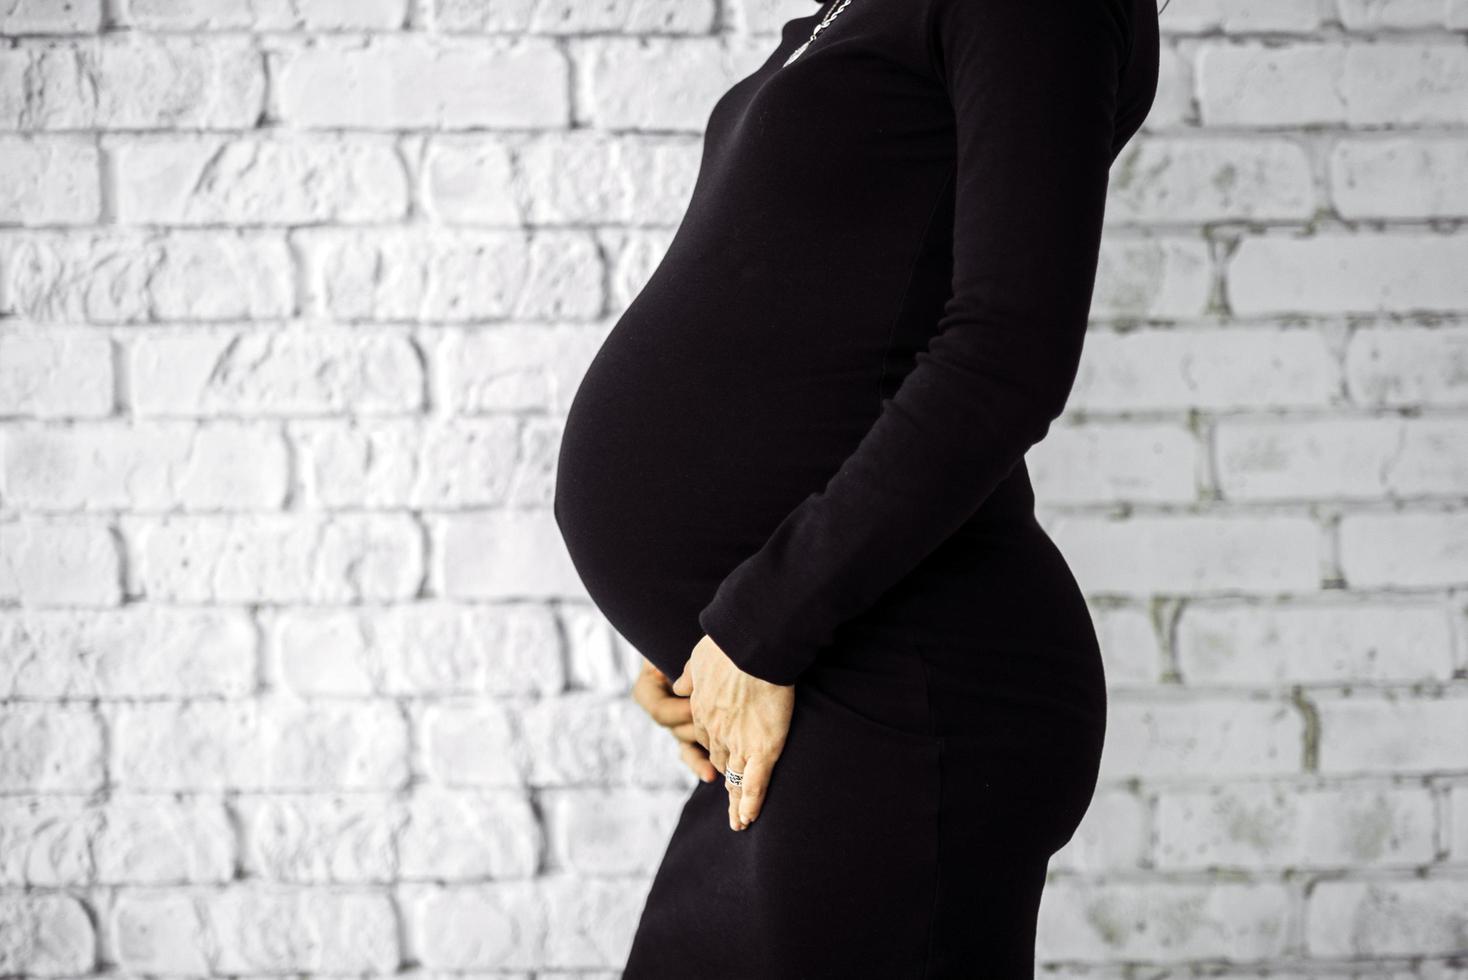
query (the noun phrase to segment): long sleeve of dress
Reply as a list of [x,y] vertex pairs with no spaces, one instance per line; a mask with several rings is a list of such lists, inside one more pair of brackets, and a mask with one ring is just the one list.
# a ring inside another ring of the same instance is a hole
[[933,69],[947,86],[956,129],[952,291],[928,346],[859,444],[821,491],[810,495],[782,520],[761,548],[733,569],[698,616],[700,626],[744,671],[776,684],[793,684],[843,622],[865,610],[966,521],[1061,414],[1075,379],[1087,325],[1102,229],[1121,70],[1128,54],[1128,12],[1113,0],[928,0],[926,27]]

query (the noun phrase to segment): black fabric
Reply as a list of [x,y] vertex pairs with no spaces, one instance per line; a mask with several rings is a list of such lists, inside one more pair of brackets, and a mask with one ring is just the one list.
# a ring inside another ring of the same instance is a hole
[[793,63],[782,64],[840,0],[831,0],[786,24],[770,57],[712,107],[691,202],[662,259],[595,357],[569,409],[558,465],[554,513],[574,565],[599,609],[632,645],[674,678],[705,631],[748,673],[797,688],[797,711],[762,817],[746,832],[728,830],[722,784],[695,786],[652,887],[626,977],[1029,976],[1036,906],[1048,856],[1069,837],[1090,799],[1105,721],[1105,691],[1095,634],[1079,588],[1038,522],[1024,456],[1064,407],[1082,355],[1110,166],[1151,107],[1158,71],[1157,16],[1151,0],[852,0]]

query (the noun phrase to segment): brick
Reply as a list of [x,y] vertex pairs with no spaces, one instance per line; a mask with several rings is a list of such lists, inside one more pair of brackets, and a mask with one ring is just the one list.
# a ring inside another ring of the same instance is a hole
[[522,417],[500,416],[456,421],[357,418],[349,421],[307,422],[291,426],[299,454],[303,499],[330,507],[406,507],[432,509],[472,507],[549,505],[553,488],[554,446],[560,430],[545,433],[546,425]]
[[1309,160],[1302,146],[1285,139],[1240,138],[1144,137],[1133,140],[1113,164],[1107,202],[1107,222],[1194,222],[1252,220],[1302,220],[1310,218],[1316,206]]
[[1306,900],[1305,946],[1310,955],[1327,957],[1378,956],[1446,956],[1462,953],[1464,932],[1468,927],[1468,882],[1444,878],[1391,881],[1323,881],[1315,883]]
[[86,793],[100,789],[104,779],[104,749],[101,722],[94,711],[79,705],[53,705],[20,702],[0,704],[0,792]]
[[589,39],[577,47],[579,89],[577,95],[578,121],[598,130],[646,129],[703,132],[714,104],[734,82],[755,70],[768,57],[772,46],[767,39],[737,38],[721,39],[607,38]]
[[567,650],[567,682],[572,688],[612,693],[627,692],[642,667],[642,656],[628,647],[599,610],[588,601],[573,601],[558,604],[558,615]]
[[19,0],[10,4],[0,16],[0,35],[13,36],[28,34],[56,34],[93,32],[100,29],[103,18],[103,0],[70,0],[62,5],[48,0]]
[[403,878],[440,880],[526,879],[534,877],[540,867],[545,838],[536,812],[525,793],[510,790],[485,792],[439,791],[420,787],[409,804],[407,824],[399,844],[399,873]]
[[348,224],[404,218],[408,205],[407,173],[389,138],[354,135],[351,139],[311,134],[292,134],[270,139],[187,135],[160,135],[108,144],[116,182],[116,210],[119,223],[180,225],[334,223]]
[[599,879],[557,874],[531,882],[512,881],[448,887],[421,886],[403,889],[407,928],[419,962],[426,968],[460,971],[482,969],[616,968],[625,961],[649,884],[645,878]]
[[294,128],[429,129],[564,127],[570,122],[569,75],[564,55],[548,39],[516,37],[462,39],[416,33],[315,37],[308,45],[293,41],[272,46],[269,56],[279,119]]
[[96,607],[117,605],[121,600],[121,558],[115,538],[106,525],[92,522],[44,521],[31,519],[0,524],[0,601],[8,600],[26,605]]
[[154,697],[240,697],[252,691],[256,683],[256,634],[248,614],[241,610],[172,608],[157,606],[132,605],[116,610],[0,610],[0,697],[39,699],[94,697],[111,699]]
[[352,413],[366,415],[405,412],[421,408],[424,398],[423,366],[412,340],[401,332],[356,331],[341,327],[302,327],[295,329],[192,330],[185,332],[150,332],[131,342],[127,358],[133,408],[139,415],[204,417],[233,414],[272,415]]
[[1149,610],[1140,606],[1108,606],[1090,610],[1104,661],[1104,672],[1109,686],[1151,686],[1157,683],[1164,669],[1164,653],[1160,637]]
[[1318,695],[1313,699],[1319,720],[1319,771],[1328,774],[1365,773],[1409,774],[1463,768],[1463,747],[1468,741],[1468,704],[1460,697],[1386,693],[1377,695],[1363,694],[1347,697]]
[[0,333],[0,416],[51,418],[106,416],[114,409],[114,390],[112,345],[106,334],[83,329],[47,328]]
[[240,867],[250,875],[269,881],[300,884],[377,883],[393,881],[397,874],[397,845],[408,818],[400,800],[383,793],[358,793],[335,795],[298,793],[240,794],[233,804],[244,843]]
[[0,971],[19,976],[60,976],[90,973],[97,965],[97,938],[87,911],[78,899],[70,895],[33,893],[0,894]]
[[656,790],[593,787],[544,790],[540,795],[555,868],[579,875],[598,876],[630,875],[651,877],[657,870],[688,795],[683,788]]
[[135,511],[165,510],[276,509],[285,501],[289,473],[285,442],[274,426],[223,423],[206,426],[167,422],[138,424],[111,423],[86,426],[10,429],[0,445],[0,459],[10,505],[34,511],[117,509]]
[[308,703],[273,698],[269,701],[149,703],[116,706],[113,734],[114,780],[120,786],[147,791],[237,788],[247,790],[348,790],[397,789],[407,778],[407,733],[405,720],[396,706],[388,702]]
[[1369,407],[1468,406],[1468,327],[1392,325],[1362,327],[1352,332],[1345,356],[1346,383],[1353,401]]
[[1288,126],[1337,125],[1360,126],[1462,125],[1468,115],[1468,53],[1460,45],[1442,42],[1349,40],[1344,42],[1300,43],[1283,46],[1256,42],[1202,45],[1197,57],[1199,107],[1205,125]]
[[1339,526],[1340,567],[1345,580],[1354,588],[1427,588],[1468,584],[1468,512],[1456,511],[1346,514]]
[[307,267],[313,306],[336,320],[449,323],[512,318],[549,319],[588,319],[600,315],[602,304],[601,261],[592,238],[581,230],[512,231],[432,228],[392,228],[361,233],[347,229],[307,229],[297,234]]
[[422,535],[417,523],[407,514],[347,514],[330,517],[308,514],[255,516],[130,518],[125,522],[130,552],[135,563],[130,570],[137,593],[154,601],[201,602],[293,602],[322,603],[409,598],[417,593],[422,576]]
[[1468,189],[1459,176],[1468,170],[1468,139],[1391,136],[1387,137],[1342,139],[1332,147],[1328,161],[1332,203],[1336,212],[1346,219],[1388,218],[1393,219],[1428,219],[1468,215]]
[[1226,328],[1170,329],[1143,329],[1123,332],[1093,329],[1086,339],[1086,347],[1067,406],[1067,411],[1126,411],[1150,409],[1204,409],[1312,407],[1328,406],[1336,400],[1341,384],[1341,370],[1325,334],[1317,329],[1231,326]]
[[1468,266],[1468,236],[1414,233],[1360,234],[1329,232],[1305,237],[1263,236],[1243,239],[1229,263],[1227,271],[1230,306],[1236,314],[1250,316],[1302,313],[1309,314],[1454,311],[1468,309],[1468,279],[1446,274],[1447,270]]
[[[435,783],[454,788],[507,788],[523,786],[529,769],[527,748],[518,736],[519,708],[499,699],[447,704],[432,704],[425,707],[420,720],[419,744],[426,772]],[[485,752],[484,746],[495,746],[499,751]]]
[[111,924],[118,964],[129,971],[165,974],[309,971],[329,973],[392,973],[401,962],[394,911],[389,896],[377,892],[311,889],[252,882],[220,891],[130,890],[119,896],[112,911]]
[[[1047,528],[1069,561],[1079,582],[1087,592],[1130,595],[1239,593],[1271,594],[1283,591],[1313,591],[1319,586],[1323,549],[1322,533],[1309,517],[1200,515],[1140,515],[1122,520],[1077,515],[1057,517]],[[1126,562],[1116,562],[1116,555],[1127,555]]]
[[530,783],[537,786],[564,786],[594,782],[648,785],[690,785],[693,777],[678,755],[677,746],[667,729],[653,721],[640,706],[624,695],[610,697],[592,692],[573,692],[554,699],[539,699],[524,706],[519,715]]
[[1157,868],[1164,870],[1239,868],[1253,870],[1309,867],[1354,869],[1429,864],[1435,859],[1434,804],[1431,793],[1423,787],[1355,786],[1303,788],[1285,785],[1233,785],[1200,790],[1162,789],[1157,804]]
[[42,322],[87,321],[97,323],[131,323],[173,320],[217,320],[282,317],[294,312],[293,264],[285,240],[277,233],[196,229],[171,231],[0,232],[0,263],[4,294],[2,311]]
[[1294,918],[1287,886],[1268,882],[1250,883],[1215,881],[1200,884],[1164,881],[1095,883],[1070,879],[1049,884],[1042,901],[1037,926],[1036,949],[1038,958],[1103,961],[1132,960],[1181,964],[1197,959],[1260,960],[1284,955]]
[[101,217],[100,161],[96,145],[91,139],[74,136],[31,138],[0,136],[0,224],[79,224],[98,223]]
[[1468,490],[1468,431],[1459,420],[1328,418],[1320,419],[1223,419],[1214,427],[1219,488],[1226,498],[1239,500],[1379,499],[1384,496],[1459,495]]
[[1208,604],[1189,602],[1175,625],[1178,671],[1185,684],[1253,686],[1326,683],[1381,683],[1450,680],[1453,669],[1449,615],[1434,605],[1352,599],[1349,604],[1305,605]]
[[409,0],[255,0],[245,5],[229,0],[129,0],[118,18],[121,24],[145,31],[186,31],[209,30],[281,31],[390,30],[404,26]]
[[702,33],[714,29],[717,13],[715,0],[612,0],[592,5],[584,5],[562,0],[552,3],[487,5],[471,0],[434,0],[435,26],[439,31],[457,33],[627,33]]
[[523,326],[449,332],[437,347],[436,359],[447,403],[458,413],[469,415],[534,410],[564,415],[593,358],[605,342],[607,331],[604,326]]
[[358,609],[287,609],[272,617],[269,628],[276,676],[298,694],[323,696],[550,695],[560,692],[566,683],[560,635],[552,611],[540,604],[470,605],[422,602],[405,605]]
[[1202,448],[1196,436],[1184,425],[1176,423],[1150,424],[1130,421],[1122,425],[1099,422],[1052,426],[1047,436],[1027,453],[1025,460],[1037,497],[1044,505],[1119,501],[1190,502],[1198,499]]
[[430,523],[433,542],[431,551],[436,563],[431,573],[436,592],[447,597],[468,599],[585,598],[586,591],[569,557],[550,510],[501,510],[435,519]]
[[1119,870],[1136,870],[1144,867],[1149,860],[1151,819],[1147,800],[1131,790],[1103,788],[1096,791],[1089,807],[1071,839],[1052,856],[1049,862],[1049,870],[1086,873]]
[[264,109],[265,79],[263,59],[247,37],[198,38],[185,35],[152,35],[126,30],[92,38],[22,44],[0,52],[0,78],[24,73],[30,84],[0,87],[0,129],[48,130],[107,129],[234,129],[254,126]]
[[1193,777],[1255,776],[1296,773],[1301,769],[1304,747],[1304,721],[1295,706],[1279,701],[1229,699],[1195,695],[1186,701],[1147,702],[1112,700],[1108,708],[1108,728],[1101,766],[1101,779]]
[[1126,238],[1108,235],[1102,238],[1090,314],[1097,319],[1182,318],[1199,316],[1208,311],[1212,287],[1213,270],[1206,243],[1180,236],[1151,235],[1141,238]]

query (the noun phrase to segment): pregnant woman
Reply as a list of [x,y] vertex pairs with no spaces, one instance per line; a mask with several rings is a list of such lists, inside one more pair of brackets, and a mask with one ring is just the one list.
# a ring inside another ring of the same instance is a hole
[[1096,270],[1110,166],[1152,106],[1159,66],[1155,0],[826,0],[815,13],[788,21],[770,57],[713,105],[690,205],[662,260],[595,356],[569,410],[558,466],[554,513],[577,571],[605,617],[692,706],[684,715],[720,779],[693,786],[651,886],[623,975],[628,980],[834,978],[1032,978],[1037,914],[1049,857],[1072,836],[1094,793],[1107,712],[1097,635],[1064,557],[1037,522],[1024,455],[1063,410],[1078,369]]

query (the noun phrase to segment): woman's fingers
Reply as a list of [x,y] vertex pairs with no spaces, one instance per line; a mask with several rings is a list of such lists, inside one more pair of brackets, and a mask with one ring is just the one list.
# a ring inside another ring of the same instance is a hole
[[746,760],[742,769],[743,777],[735,799],[738,809],[735,815],[742,824],[746,827],[755,820],[762,808],[766,797],[775,759],[767,756],[756,756]]
[[694,727],[691,721],[687,723],[673,726],[669,729],[675,738],[681,741],[690,743],[695,741]]
[[[744,829],[748,824],[741,818],[741,800],[745,783],[741,778],[740,783],[736,784],[728,779],[726,774],[725,782],[729,797],[729,820],[731,829],[738,831]],[[747,761],[741,756],[730,753],[728,765],[735,773],[747,774]]]
[[704,782],[710,782],[718,777],[718,773],[708,758],[703,748],[695,743],[686,742],[681,745],[680,752],[681,757],[699,779]]

